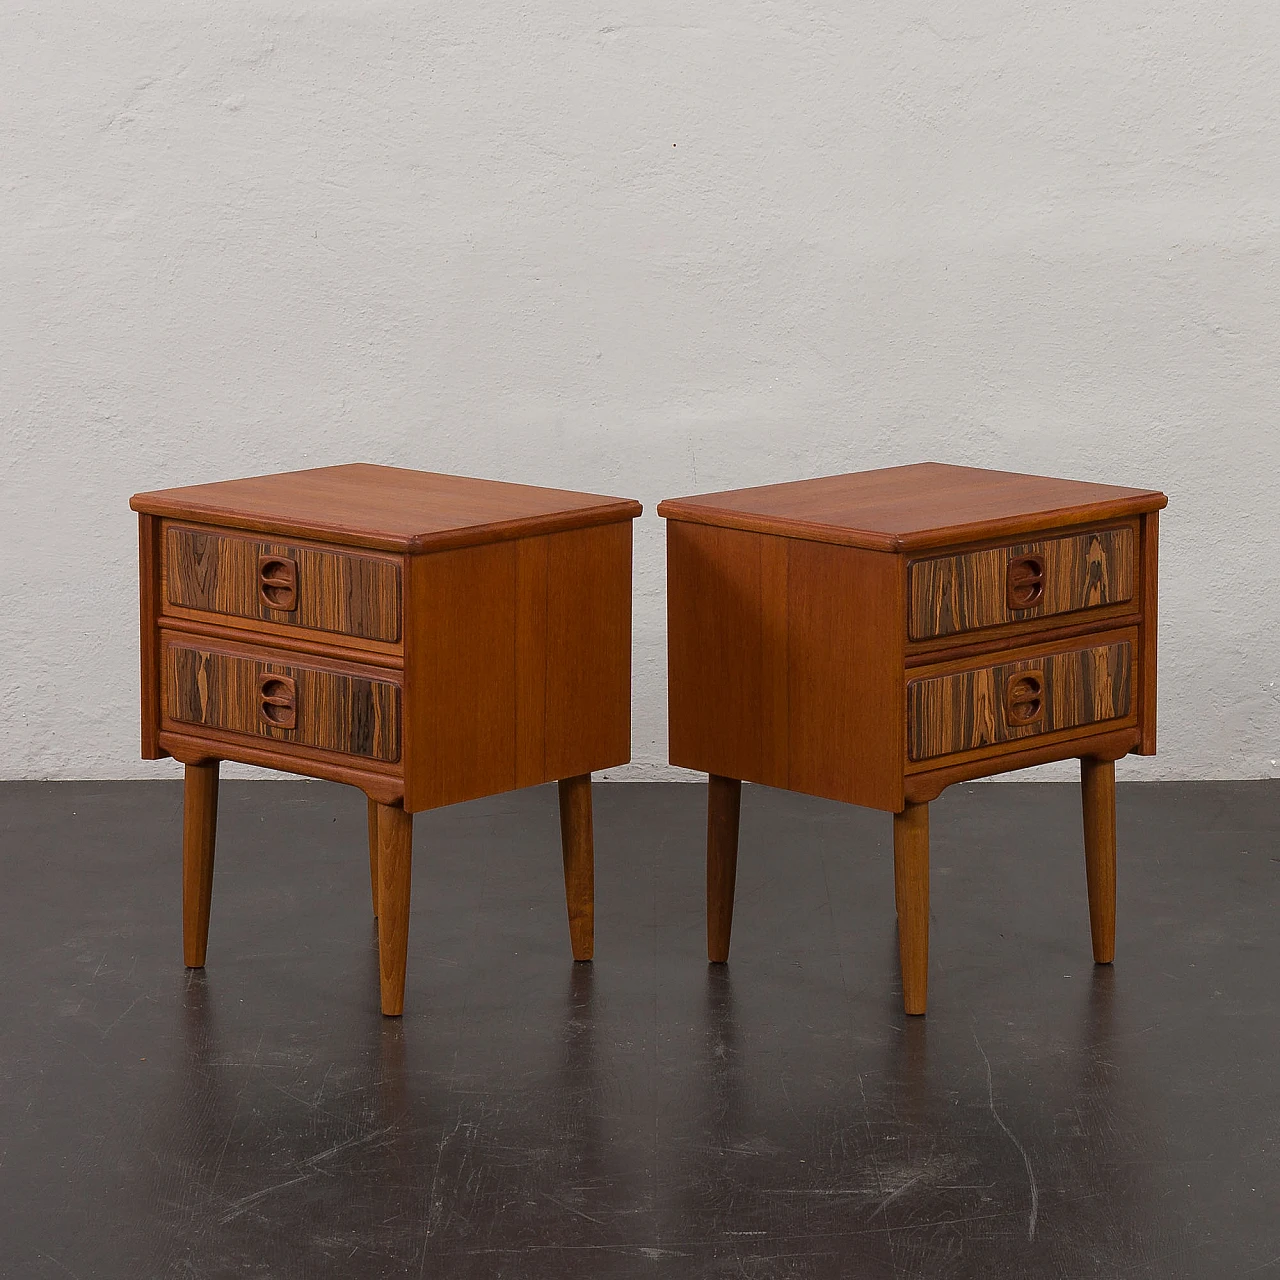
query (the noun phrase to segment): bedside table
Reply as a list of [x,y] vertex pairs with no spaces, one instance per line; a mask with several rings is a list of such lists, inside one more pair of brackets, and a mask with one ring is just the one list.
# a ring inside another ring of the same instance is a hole
[[403,1009],[409,907],[412,812],[558,780],[564,869],[573,956],[590,960],[593,946],[593,860],[590,773],[630,759],[631,522],[642,508],[630,500],[361,464],[354,464],[137,494],[130,504],[140,515],[142,723],[143,758],[172,756],[185,764],[183,859],[184,957],[189,968],[205,963],[212,881],[219,760],[227,759],[355,785],[368,796],[371,889],[378,920],[382,1011],[397,1016]]
[[742,780],[894,812],[895,890],[905,1011],[921,1015],[926,1009],[928,938],[928,803],[953,783],[1064,758],[1081,758],[1086,869],[1094,959],[1109,964],[1114,954],[1115,870],[1114,761],[1127,753],[1154,754],[1156,721],[1157,520],[1168,499],[1159,492],[928,463],[665,501],[657,509],[667,520],[670,762],[710,774],[707,865],[709,958],[724,962],[729,952]]

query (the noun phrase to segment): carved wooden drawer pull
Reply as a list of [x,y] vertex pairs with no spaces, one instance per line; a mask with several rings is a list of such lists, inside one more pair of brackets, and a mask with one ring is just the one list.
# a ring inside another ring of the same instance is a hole
[[282,557],[260,556],[258,560],[258,581],[261,600],[269,608],[285,611],[294,611],[297,607],[297,561]]
[[262,719],[273,727],[293,730],[296,726],[296,684],[293,678],[265,673],[258,676],[259,709]]
[[1011,674],[1007,679],[1004,692],[1004,706],[1006,718],[1011,725],[1024,726],[1035,724],[1044,718],[1045,711],[1044,688],[1044,675],[1042,671],[1024,671]]
[[1006,575],[1006,601],[1010,610],[1030,609],[1039,603],[1044,593],[1045,562],[1043,557],[1038,555],[1025,555],[1012,559],[1009,563]]

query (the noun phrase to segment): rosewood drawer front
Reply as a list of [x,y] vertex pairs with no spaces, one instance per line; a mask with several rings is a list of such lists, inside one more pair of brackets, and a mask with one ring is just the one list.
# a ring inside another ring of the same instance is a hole
[[396,683],[272,656],[259,658],[171,641],[166,645],[162,676],[165,713],[170,720],[387,762],[400,760],[400,689]]
[[165,600],[169,606],[206,613],[244,618],[338,634],[368,641],[398,642],[401,632],[401,588],[399,563],[387,558],[249,538],[186,526],[170,526],[165,531],[163,561]]
[[909,682],[907,690],[908,758],[917,761],[1126,717],[1130,712],[1133,682],[1133,644],[1128,639],[1112,643],[1017,659]]
[[928,640],[1009,623],[1084,610],[1133,600],[1135,589],[1135,541],[1133,528],[1127,525],[1068,536],[1027,542],[916,561],[908,567],[909,639]]

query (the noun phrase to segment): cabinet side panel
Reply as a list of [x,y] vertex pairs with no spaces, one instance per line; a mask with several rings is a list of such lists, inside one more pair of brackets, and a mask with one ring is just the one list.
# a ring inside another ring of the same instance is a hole
[[777,786],[786,787],[786,593],[785,540],[752,532],[667,520],[669,760],[677,766]]
[[515,541],[515,656],[516,787],[524,787],[547,781],[547,757],[548,589],[548,545],[551,539],[544,536]]
[[[546,552],[545,599],[540,606],[545,622],[545,773],[535,781],[571,777],[627,763],[631,755],[631,665],[632,527],[629,521],[545,536]],[[540,604],[535,599],[527,606],[536,618]]]
[[160,759],[170,754],[159,745],[160,719],[160,664],[157,619],[160,597],[160,560],[159,549],[160,521],[155,517],[141,513],[139,520],[140,661],[141,733],[141,758]]
[[905,759],[905,585],[903,561],[896,555],[793,539],[789,549],[789,786],[794,790],[896,812],[902,808]]
[[1156,752],[1157,695],[1158,579],[1158,541],[1159,513],[1151,512],[1143,517],[1141,533],[1141,556],[1140,587],[1142,607],[1140,634],[1141,656],[1139,666],[1141,676],[1138,709],[1141,738],[1136,754],[1152,755]]
[[504,542],[413,556],[406,559],[404,734],[405,805],[412,812],[511,790],[516,780],[515,669],[515,621],[516,543]]

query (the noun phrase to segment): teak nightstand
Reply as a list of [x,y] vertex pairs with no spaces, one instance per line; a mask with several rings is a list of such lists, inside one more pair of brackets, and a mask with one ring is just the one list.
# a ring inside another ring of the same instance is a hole
[[928,938],[928,803],[951,783],[1066,758],[1081,758],[1086,868],[1094,958],[1101,964],[1113,960],[1115,905],[1115,760],[1128,753],[1154,754],[1156,722],[1157,521],[1168,499],[1159,492],[928,463],[665,501],[657,509],[668,521],[669,730],[671,763],[710,774],[707,854],[708,950],[712,962],[728,957],[737,851],[741,780],[745,780],[889,811],[894,818],[895,882],[904,1009],[921,1015],[926,1009]]
[[130,504],[140,515],[143,758],[175,757],[186,765],[183,844],[184,954],[189,968],[205,963],[212,881],[219,760],[226,759],[352,784],[367,794],[372,901],[378,918],[382,1010],[394,1016],[403,1010],[410,890],[412,813],[557,779],[572,955],[589,960],[593,946],[593,860],[590,773],[630,759],[631,522],[642,510],[636,501],[361,464],[141,493]]

